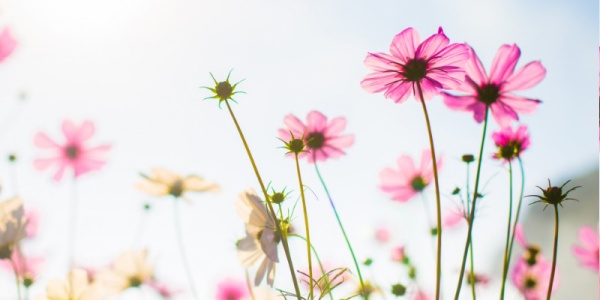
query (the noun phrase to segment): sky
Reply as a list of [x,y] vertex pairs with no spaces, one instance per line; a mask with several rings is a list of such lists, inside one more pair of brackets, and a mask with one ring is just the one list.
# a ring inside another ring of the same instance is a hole
[[[202,299],[213,299],[218,280],[245,277],[235,255],[235,241],[244,236],[244,228],[233,206],[240,192],[259,187],[228,112],[213,100],[201,100],[211,93],[199,87],[213,84],[209,72],[222,81],[229,73],[242,91],[233,107],[265,180],[278,188],[288,187],[295,199],[299,192],[292,160],[286,157],[276,134],[288,113],[304,119],[309,111],[317,110],[332,118],[341,116],[347,119],[346,133],[355,134],[356,142],[341,159],[326,161],[320,167],[360,260],[372,256],[376,262],[369,273],[385,286],[403,278],[387,264],[387,246],[374,244],[372,234],[378,226],[392,227],[394,244],[405,244],[420,265],[422,286],[433,292],[433,264],[422,201],[433,211],[433,190],[404,204],[393,202],[379,188],[378,173],[404,153],[417,158],[428,145],[420,104],[412,99],[401,105],[362,90],[358,82],[370,71],[362,64],[367,52],[387,52],[393,36],[411,26],[425,39],[441,27],[452,42],[465,42],[473,47],[487,69],[500,45],[516,43],[522,51],[517,68],[537,59],[547,68],[546,78],[535,87],[519,94],[543,100],[535,114],[521,116],[521,123],[528,125],[533,145],[523,155],[526,172],[526,193],[535,193],[535,185],[545,186],[547,177],[558,183],[587,172],[598,172],[598,1],[431,1],[426,3],[399,1],[229,1],[114,1],[0,1],[0,24],[10,27],[19,43],[15,53],[0,66],[0,156],[17,153],[19,160],[14,166],[0,160],[1,199],[20,194],[25,204],[41,211],[42,223],[39,239],[26,245],[26,252],[48,258],[39,282],[32,289],[33,295],[43,291],[46,280],[65,275],[69,205],[73,188],[71,180],[52,182],[51,173],[34,170],[32,160],[43,154],[33,146],[33,137],[39,130],[59,139],[62,120],[94,120],[97,131],[93,142],[113,144],[105,169],[78,178],[77,262],[96,267],[106,265],[126,248],[148,248],[156,266],[156,276],[183,290],[188,290],[175,239],[172,200],[148,198],[133,186],[142,179],[138,174],[159,166],[184,174],[197,174],[222,186],[220,193],[191,195],[193,201],[179,206],[190,264]],[[465,181],[461,155],[478,151],[482,128],[469,113],[450,111],[438,96],[428,103],[436,147],[446,160],[440,178],[444,207],[454,207],[447,194]],[[499,272],[492,261],[503,240],[493,238],[503,235],[507,194],[506,166],[487,158],[482,169],[483,189],[491,201],[482,202],[481,215],[473,236],[481,253],[476,262],[484,272]],[[311,165],[303,161],[301,167],[309,192],[308,203],[314,242],[321,257],[335,265],[351,266],[351,261],[321,187]],[[445,294],[452,294],[466,227],[445,236],[444,270]],[[275,286],[290,290],[288,267],[280,263]],[[495,150],[488,133],[484,155],[490,158]],[[132,292],[121,299],[141,299],[141,293]],[[298,240],[291,245],[299,254],[304,245]],[[294,224],[302,228],[301,215],[295,214]],[[152,203],[151,211],[144,213],[143,203]],[[305,259],[298,256],[297,265],[305,268]],[[491,122],[490,133],[499,128]],[[6,274],[2,283],[11,282]],[[184,292],[179,299],[190,299]]]

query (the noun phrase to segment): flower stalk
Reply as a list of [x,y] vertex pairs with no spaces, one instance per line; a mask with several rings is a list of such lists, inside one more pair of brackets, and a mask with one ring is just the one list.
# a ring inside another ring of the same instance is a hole
[[504,258],[501,289],[500,299],[504,299],[504,295],[509,263],[510,249],[511,230],[512,216],[513,204],[512,206],[513,198],[513,173],[512,164],[511,160],[508,160],[509,168],[509,209],[507,231]]
[[300,169],[298,156],[298,152],[295,152],[295,162],[300,191],[302,203],[306,235],[306,242],[308,262],[309,272],[309,299],[312,299],[314,284],[313,280],[311,247],[310,236],[309,223],[306,202]]

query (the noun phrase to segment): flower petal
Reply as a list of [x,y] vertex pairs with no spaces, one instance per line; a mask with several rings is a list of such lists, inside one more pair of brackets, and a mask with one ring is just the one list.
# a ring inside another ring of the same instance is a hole
[[[290,114],[285,117],[284,118],[284,123],[288,130],[288,135],[290,130],[295,136],[295,138],[299,138],[303,135],[306,130],[306,126],[295,116],[291,114]],[[299,133],[299,137],[295,135]]]
[[50,138],[49,136],[44,133],[40,132],[39,132],[35,135],[34,139],[34,143],[37,147],[42,148],[62,148],[62,146],[57,143]]
[[92,137],[95,131],[95,127],[93,123],[90,121],[85,120],[79,127],[77,131],[77,134],[79,141],[83,141],[87,140]]
[[183,189],[186,191],[216,192],[220,190],[219,186],[217,184],[209,182],[198,176],[193,175],[186,177],[183,181]]
[[438,33],[431,36],[421,43],[416,50],[415,57],[420,58],[428,59],[434,56],[443,49],[449,44],[449,40],[442,31],[440,26],[440,29]]
[[346,125],[346,118],[342,117],[336,117],[329,121],[326,128],[323,132],[325,136],[329,137],[333,137],[338,134],[342,132],[345,129]]
[[477,102],[478,101],[475,97],[471,96],[457,96],[449,94],[449,93],[444,92],[440,95],[442,95],[443,101],[445,105],[454,110],[456,110],[469,111],[473,104]]
[[354,135],[343,135],[335,137],[331,138],[327,138],[326,145],[331,147],[340,149],[350,147],[354,142]]
[[505,45],[501,46],[496,55],[493,61],[489,78],[489,82],[494,84],[499,85],[506,81],[513,73],[516,65],[520,56],[520,49],[514,44],[512,45]]
[[374,71],[382,72],[391,71],[395,71],[395,72],[399,71],[400,65],[406,63],[398,58],[385,53],[368,53],[364,61],[365,66]]
[[317,111],[310,111],[307,117],[307,123],[306,127],[308,132],[322,132],[326,129],[327,123],[327,117],[321,113]]
[[404,64],[411,59],[415,58],[415,48],[416,50],[420,40],[418,32],[414,28],[410,27],[398,34],[394,37],[390,46],[390,52],[393,56],[397,58]]
[[411,84],[403,81],[399,81],[389,86],[388,90],[384,93],[384,97],[390,99],[394,100],[395,103],[401,103],[405,102],[412,93],[411,86]]
[[503,94],[499,100],[497,100],[501,102],[506,105],[511,107],[515,112],[520,113],[528,114],[536,112],[537,106],[542,102],[539,100],[526,98],[510,94]]
[[62,129],[63,133],[65,136],[68,143],[74,143],[79,144],[80,141],[78,137],[78,128],[72,121],[68,120],[64,120],[62,124]]
[[510,76],[502,87],[503,90],[507,91],[514,91],[527,89],[532,87],[536,85],[544,78],[546,74],[546,70],[539,61],[535,61],[529,63]]

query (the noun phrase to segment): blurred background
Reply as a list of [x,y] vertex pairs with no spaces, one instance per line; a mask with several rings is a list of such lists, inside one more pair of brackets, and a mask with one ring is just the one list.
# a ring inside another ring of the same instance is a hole
[[[244,236],[244,227],[233,207],[239,193],[248,188],[259,188],[228,111],[214,100],[201,101],[211,93],[199,87],[213,84],[209,71],[222,81],[232,69],[231,82],[243,80],[233,108],[245,133],[264,179],[275,187],[291,190],[293,200],[299,196],[293,161],[285,156],[276,132],[283,127],[283,117],[292,113],[304,121],[309,110],[318,110],[330,117],[347,117],[346,133],[355,134],[356,141],[344,157],[319,165],[360,260],[374,259],[363,275],[385,288],[407,279],[404,270],[389,263],[389,248],[403,244],[419,269],[420,286],[431,295],[434,291],[434,256],[421,201],[428,201],[433,215],[434,197],[432,189],[406,203],[393,202],[379,188],[379,171],[394,165],[398,156],[405,153],[418,159],[428,143],[420,105],[412,99],[401,105],[362,90],[358,82],[370,71],[362,64],[367,52],[387,52],[393,36],[408,27],[415,27],[424,40],[441,26],[452,42],[466,42],[473,47],[488,70],[499,46],[516,42],[522,53],[517,68],[537,59],[548,69],[545,80],[522,95],[543,100],[536,113],[520,117],[530,130],[532,145],[523,155],[526,195],[538,193],[537,185],[545,187],[549,177],[555,185],[572,178],[572,186],[583,186],[571,195],[580,202],[567,202],[562,210],[558,267],[560,278],[555,299],[598,299],[598,273],[581,267],[570,253],[582,225],[598,228],[598,2],[590,0],[566,1],[431,1],[426,3],[399,1],[244,1],[52,0],[42,1],[0,0],[0,24],[10,29],[18,44],[13,54],[0,64],[0,163],[1,199],[21,194],[26,207],[33,207],[41,213],[39,237],[23,246],[25,254],[45,257],[40,277],[30,290],[32,295],[43,293],[48,279],[66,277],[68,218],[72,184],[68,177],[57,183],[51,179],[53,173],[35,171],[32,161],[44,154],[33,146],[33,136],[41,130],[59,141],[63,137],[59,127],[65,118],[78,123],[92,119],[97,130],[92,143],[113,145],[105,168],[78,178],[77,264],[97,268],[108,265],[122,250],[147,248],[156,268],[156,277],[182,292],[174,299],[191,299],[175,239],[171,199],[153,199],[133,187],[150,168],[163,167],[184,175],[196,174],[221,185],[221,193],[191,194],[192,203],[181,203],[181,216],[190,264],[201,299],[214,299],[218,282],[227,278],[244,278],[244,270],[236,259],[235,242]],[[488,158],[482,168],[483,193],[473,238],[476,271],[490,277],[490,283],[478,289],[482,299],[496,299],[499,290],[508,196],[507,166]],[[464,186],[465,176],[462,154],[477,154],[482,128],[469,113],[450,111],[438,96],[428,103],[436,146],[446,159],[440,181],[444,207],[451,210],[456,204],[449,195],[456,186]],[[321,258],[334,266],[354,267],[323,191],[311,165],[303,162],[304,181],[315,193],[308,196],[312,238]],[[546,257],[550,257],[554,214],[526,197],[522,215],[528,240],[541,246]],[[444,295],[453,295],[466,233],[465,224],[445,231],[443,262]],[[12,273],[0,273],[0,299],[16,299]],[[279,264],[275,287],[292,290],[286,264]],[[298,269],[307,269],[301,240],[292,243]],[[389,228],[392,237],[385,245],[374,240],[374,232],[381,227]],[[155,299],[151,292],[130,291],[116,299]],[[488,133],[484,154],[489,158],[496,151]],[[518,299],[518,293],[510,283],[506,299]],[[293,223],[301,229],[302,217],[297,213]],[[13,152],[19,159],[11,165],[7,158]],[[523,252],[516,245],[513,261]],[[492,122],[488,132],[499,129]],[[470,298],[465,286],[462,296]]]

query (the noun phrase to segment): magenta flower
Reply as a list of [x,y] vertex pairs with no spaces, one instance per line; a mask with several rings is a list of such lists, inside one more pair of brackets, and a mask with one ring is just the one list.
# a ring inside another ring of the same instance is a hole
[[[517,288],[525,298],[527,300],[533,300],[546,299],[552,267],[552,263],[545,260],[543,256],[539,254],[535,264],[531,264],[527,259],[522,258],[517,261],[512,273],[512,280]],[[554,283],[552,289],[553,292],[558,285],[558,271],[554,278]]]
[[472,111],[475,119],[479,124],[484,120],[486,108],[489,107],[494,118],[501,127],[509,126],[512,120],[518,120],[518,113],[533,113],[541,101],[522,97],[512,94],[512,92],[524,90],[533,87],[545,77],[546,71],[539,61],[531,62],[515,72],[515,67],[520,56],[520,50],[515,44],[501,46],[494,59],[489,77],[479,59],[472,48],[469,48],[470,58],[465,67],[467,76],[465,82],[456,89],[467,94],[463,96],[456,96],[443,92],[444,103],[453,110]]
[[17,45],[17,41],[13,38],[9,30],[10,29],[4,28],[0,34],[0,62],[4,61],[4,60],[12,54]]
[[53,178],[56,182],[61,180],[67,168],[72,168],[74,172],[74,176],[78,177],[91,171],[98,170],[106,163],[102,156],[112,147],[109,145],[104,145],[93,147],[88,147],[88,141],[93,135],[95,131],[94,123],[85,120],[79,127],[69,120],[65,120],[62,124],[62,130],[66,140],[62,144],[54,141],[44,133],[40,132],[36,134],[34,142],[37,147],[48,151],[49,157],[34,160],[34,166],[41,171],[46,169],[53,165],[57,165],[57,170]]
[[498,152],[493,155],[493,158],[498,159],[502,159],[509,161],[515,158],[520,157],[521,152],[527,149],[530,144],[530,140],[527,127],[523,125],[519,125],[514,132],[511,126],[509,126],[504,128],[499,131],[492,133],[492,137],[495,143],[498,148]]
[[306,125],[295,116],[290,114],[284,118],[285,129],[279,129],[279,138],[286,142],[290,141],[293,136],[298,139],[303,138],[305,142],[308,152],[302,152],[298,154],[299,158],[307,157],[309,163],[313,163],[316,161],[325,161],[329,158],[337,158],[342,156],[346,153],[342,149],[349,147],[354,143],[354,136],[350,134],[341,134],[346,125],[346,119],[343,117],[337,117],[328,122],[327,117],[317,111],[311,111],[307,116],[307,120]]
[[249,293],[248,288],[246,283],[240,280],[228,279],[218,282],[217,289],[217,293],[216,300],[241,300],[250,294]]
[[384,96],[393,100],[397,103],[404,102],[411,94],[418,95],[417,82],[421,87],[424,99],[428,100],[439,94],[442,89],[452,89],[460,85],[465,80],[465,72],[463,68],[469,57],[468,47],[464,44],[449,44],[449,40],[440,26],[437,34],[431,36],[421,43],[418,32],[410,27],[395,36],[390,46],[390,54],[380,53],[369,53],[364,62],[366,66],[374,72],[367,75],[361,82],[361,87],[369,93],[376,93],[385,91]]
[[598,272],[600,268],[599,259],[599,241],[598,236],[593,229],[589,226],[585,226],[580,229],[578,236],[582,246],[575,246],[572,248],[573,254],[577,257],[580,262],[582,266],[593,269]]
[[[397,161],[397,169],[387,168],[381,171],[380,175],[381,187],[382,191],[386,192],[391,194],[393,200],[403,202],[407,201],[417,194],[423,191],[433,179],[432,159],[430,150],[423,150],[421,161],[419,168],[416,168],[414,163],[410,156],[404,155],[399,157]],[[438,158],[438,168],[442,167],[442,158]]]

